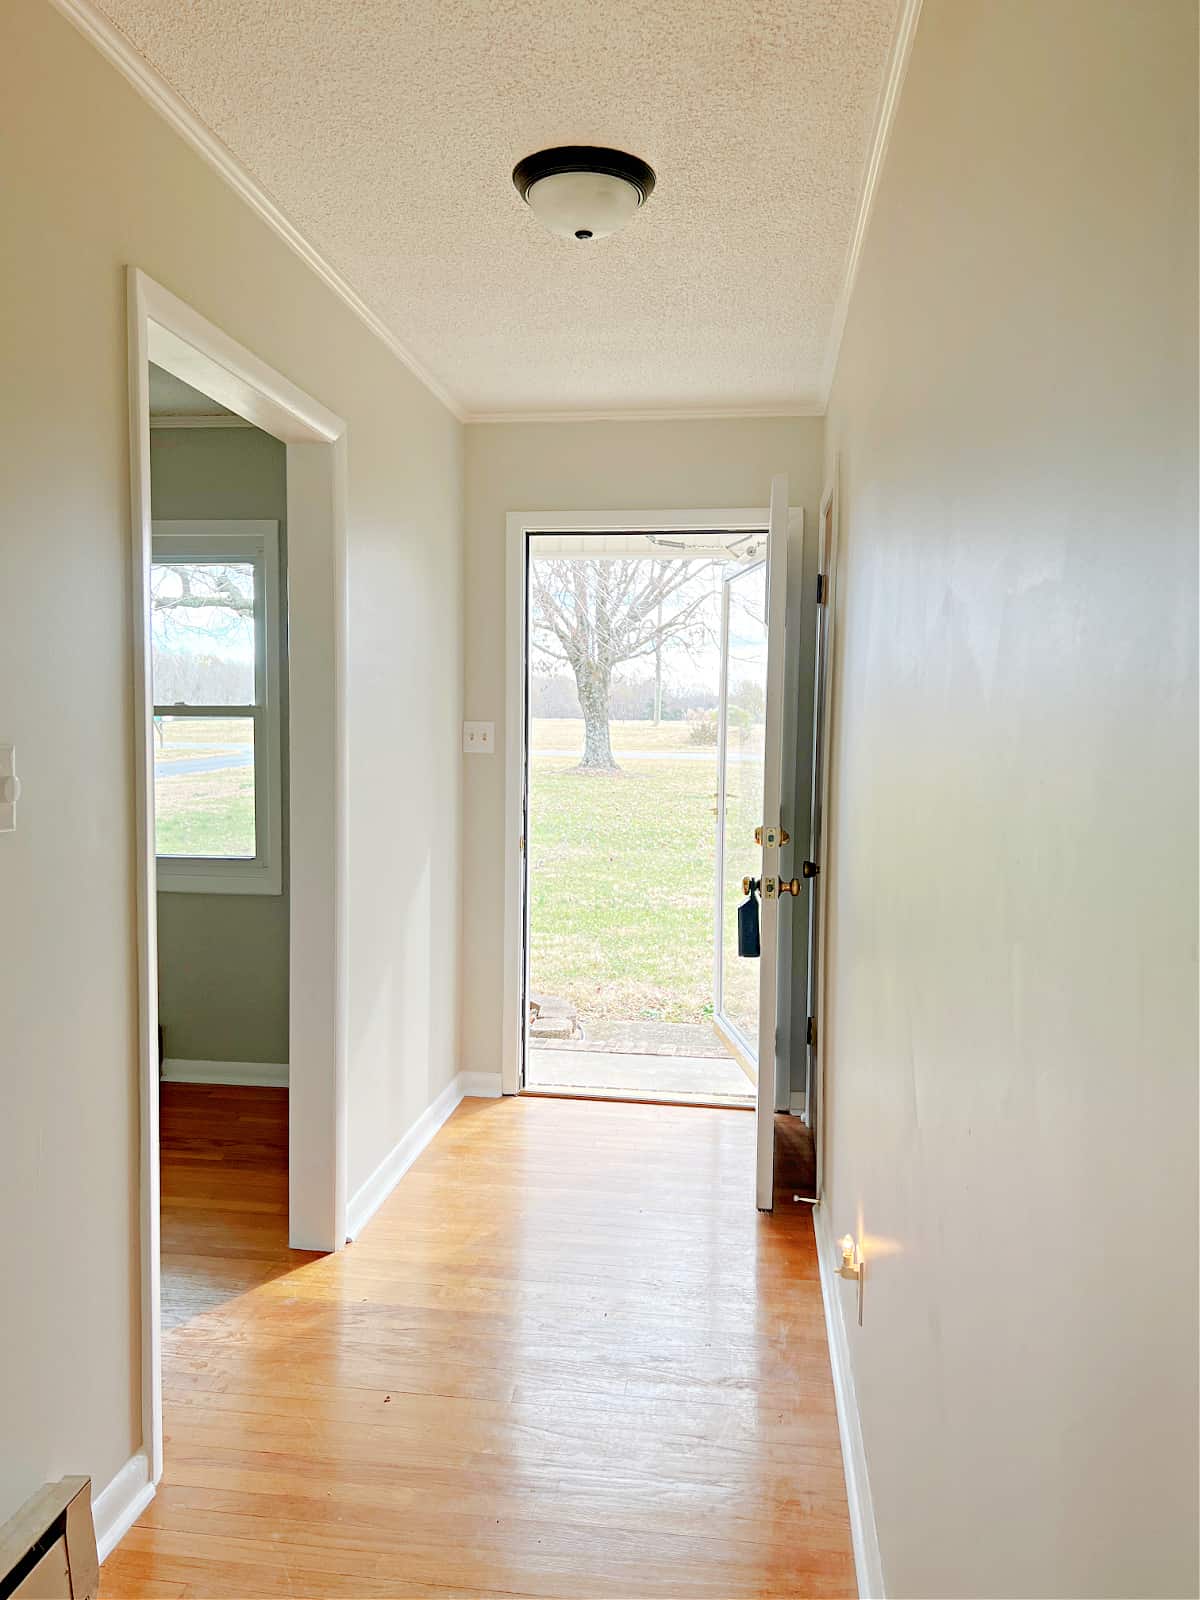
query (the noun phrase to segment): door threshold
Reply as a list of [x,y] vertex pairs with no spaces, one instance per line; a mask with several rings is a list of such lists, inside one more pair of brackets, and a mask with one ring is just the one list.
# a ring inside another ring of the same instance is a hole
[[630,1104],[679,1106],[750,1111],[755,1109],[754,1101],[748,1097],[685,1097],[678,1095],[626,1092],[587,1088],[575,1089],[565,1086],[544,1087],[525,1087],[519,1091],[522,1096],[537,1098],[612,1102]]

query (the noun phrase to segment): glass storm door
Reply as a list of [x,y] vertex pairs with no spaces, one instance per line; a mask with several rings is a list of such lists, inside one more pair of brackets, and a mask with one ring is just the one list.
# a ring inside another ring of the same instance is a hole
[[714,1020],[720,1038],[753,1080],[757,1082],[759,1035],[759,963],[738,953],[738,910],[747,897],[743,881],[760,877],[761,849],[754,839],[763,814],[767,669],[767,560],[761,558],[745,564],[731,564],[723,574],[721,618],[721,670],[718,718],[718,869]]

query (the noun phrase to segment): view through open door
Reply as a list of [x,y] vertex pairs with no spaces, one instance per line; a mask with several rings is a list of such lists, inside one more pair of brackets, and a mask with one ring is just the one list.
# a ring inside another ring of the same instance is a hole
[[[515,841],[507,903],[520,931],[508,971],[514,1051],[506,1062],[505,1091],[756,1104],[755,1202],[766,1211],[773,1205],[777,1116],[807,1135],[802,1117],[789,1117],[793,921],[804,880],[793,879],[793,755],[786,743],[796,708],[786,618],[789,557],[799,559],[803,512],[789,509],[787,477],[773,481],[769,509],[695,513],[519,514],[509,516],[511,726],[517,731],[509,761],[508,810]],[[604,598],[607,608],[655,583],[697,628],[692,664],[704,661],[704,637],[720,645],[708,658],[720,677],[716,711],[651,721],[608,716],[608,747],[598,752],[624,780],[605,851],[596,850],[596,806],[610,794],[584,772],[590,755],[579,712],[534,709],[534,692],[551,680],[534,676],[535,655],[576,643],[570,620]],[[662,815],[694,830],[675,883],[683,908],[695,908],[705,880],[711,885],[710,943],[692,911],[680,919],[663,978],[647,905],[622,887],[646,880],[638,855]],[[657,985],[694,1014],[647,1018],[619,986],[631,976]],[[588,920],[597,905],[609,906],[605,967],[595,959]],[[707,943],[711,985],[695,985],[695,958]],[[701,813],[715,800],[715,841],[706,848]],[[663,790],[657,813],[635,827],[634,804],[652,804]],[[567,802],[587,782],[587,807]],[[702,766],[715,759],[714,790]],[[716,749],[704,756],[706,724]]]

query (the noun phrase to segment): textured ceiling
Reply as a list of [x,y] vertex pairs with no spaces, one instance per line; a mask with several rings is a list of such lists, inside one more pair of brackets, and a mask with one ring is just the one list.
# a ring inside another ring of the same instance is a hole
[[[356,0],[248,4],[241,0],[98,0],[99,7],[241,162],[276,204],[467,413],[796,408],[817,401],[896,11],[896,0]],[[558,143],[610,144],[631,150],[655,166],[659,187],[625,231],[585,245],[546,233],[513,191],[508,174],[519,156]]]

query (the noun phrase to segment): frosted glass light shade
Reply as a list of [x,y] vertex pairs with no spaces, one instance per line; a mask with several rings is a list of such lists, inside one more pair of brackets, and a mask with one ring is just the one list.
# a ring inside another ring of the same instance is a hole
[[562,146],[529,154],[516,164],[511,175],[515,188],[544,226],[559,236],[585,241],[610,235],[626,224],[655,188],[656,174],[646,162],[625,152],[596,146]]
[[572,171],[552,174],[532,184],[525,197],[533,212],[548,230],[559,236],[582,239],[605,237],[615,232],[630,220],[641,204],[642,194],[636,186],[619,177],[597,172]]

